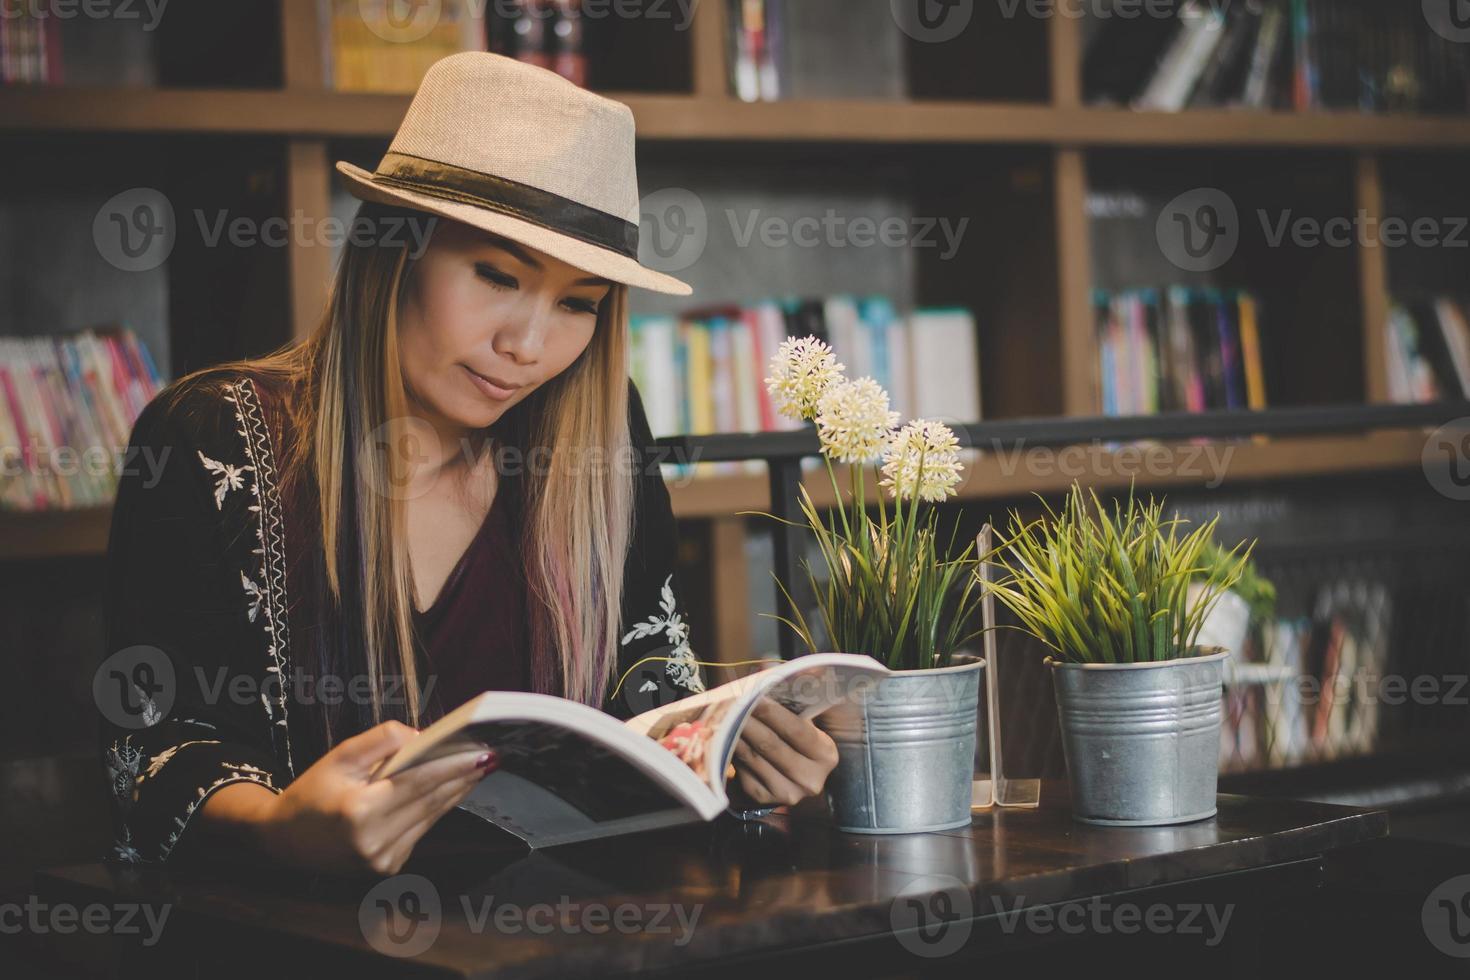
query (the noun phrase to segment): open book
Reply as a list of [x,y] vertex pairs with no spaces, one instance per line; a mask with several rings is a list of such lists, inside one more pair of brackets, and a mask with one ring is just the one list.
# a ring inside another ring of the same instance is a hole
[[500,768],[485,776],[460,806],[537,848],[715,818],[728,807],[725,778],[744,723],[763,696],[774,700],[807,719],[850,697],[862,698],[888,670],[869,656],[829,653],[804,656],[641,714],[625,722],[584,704],[545,695],[491,691],[473,698],[430,726],[381,766],[373,778],[384,778],[430,760],[487,745],[500,755]]

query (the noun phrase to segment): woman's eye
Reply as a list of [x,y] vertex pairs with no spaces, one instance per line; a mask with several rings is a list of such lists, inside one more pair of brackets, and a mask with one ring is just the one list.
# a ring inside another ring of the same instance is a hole
[[484,280],[498,287],[513,289],[518,288],[518,281],[512,276],[502,272],[489,265],[481,263],[476,265],[476,274]]
[[563,301],[563,306],[573,313],[597,315],[599,311],[599,305],[593,301],[582,299],[570,298]]

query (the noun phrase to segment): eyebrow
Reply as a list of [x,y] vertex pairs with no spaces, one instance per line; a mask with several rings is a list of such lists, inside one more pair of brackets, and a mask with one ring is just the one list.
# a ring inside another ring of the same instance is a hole
[[[543,269],[543,265],[520,245],[512,240],[484,231],[484,236],[488,244],[498,248],[510,254],[525,264],[539,271]],[[609,279],[593,276],[577,280],[571,285],[576,286],[606,286],[610,288],[613,284]]]

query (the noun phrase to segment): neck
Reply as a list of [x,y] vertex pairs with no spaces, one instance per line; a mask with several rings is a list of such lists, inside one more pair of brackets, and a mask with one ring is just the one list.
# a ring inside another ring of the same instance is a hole
[[430,411],[410,398],[408,406],[411,417],[411,443],[407,451],[413,454],[411,474],[412,486],[431,487],[443,478],[461,479],[478,470],[481,463],[488,457],[491,440],[486,432],[469,428],[453,423]]

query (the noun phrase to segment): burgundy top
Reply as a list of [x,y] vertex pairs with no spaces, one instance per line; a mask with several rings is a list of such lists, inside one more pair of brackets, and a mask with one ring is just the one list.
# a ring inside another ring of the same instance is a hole
[[414,612],[414,623],[428,660],[427,697],[421,724],[426,725],[486,690],[530,691],[529,662],[525,639],[525,582],[519,558],[510,489],[502,482],[486,518],[429,608]]

